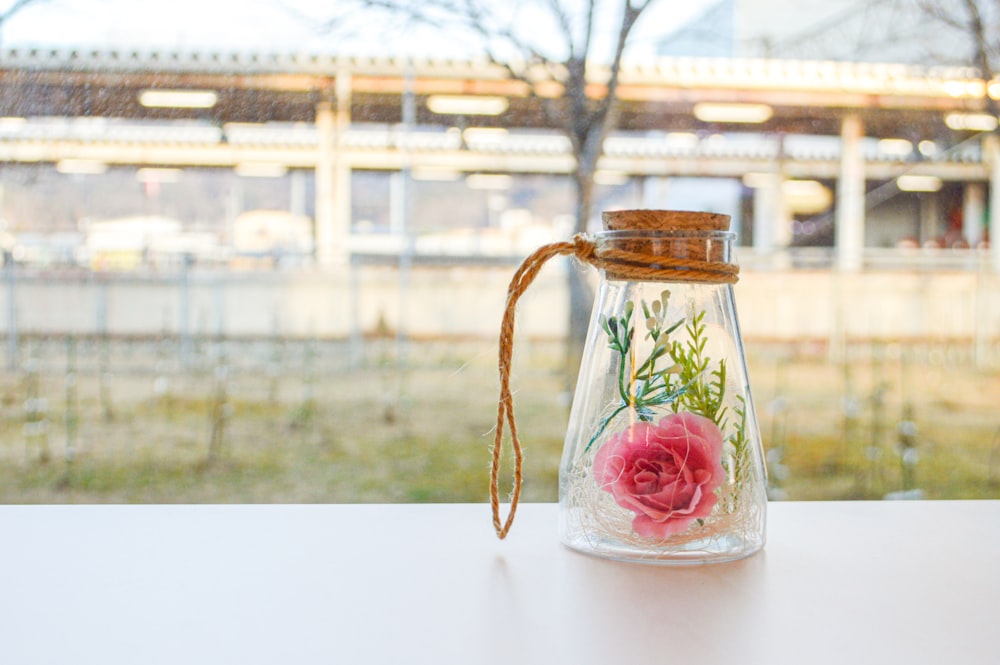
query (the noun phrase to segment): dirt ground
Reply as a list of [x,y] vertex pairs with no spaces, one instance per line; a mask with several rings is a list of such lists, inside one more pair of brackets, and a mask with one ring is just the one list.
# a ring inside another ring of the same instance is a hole
[[[225,341],[38,339],[22,344],[19,367],[0,374],[0,503],[102,503],[485,502],[497,390],[495,341],[408,342],[387,338],[331,342],[281,340]],[[1000,498],[1000,368],[976,368],[970,352],[962,347],[866,343],[851,345],[842,359],[832,359],[826,349],[801,345],[748,345],[750,378],[769,465],[772,499],[862,499],[894,496],[937,498]],[[555,501],[559,460],[569,410],[560,344],[523,340],[518,342],[513,379],[519,428],[526,453],[524,500]]]

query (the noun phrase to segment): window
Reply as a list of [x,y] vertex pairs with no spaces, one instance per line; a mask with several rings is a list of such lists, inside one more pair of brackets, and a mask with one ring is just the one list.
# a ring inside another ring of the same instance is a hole
[[[731,215],[743,272],[737,299],[775,498],[997,497],[1000,489],[1000,423],[996,419],[1000,251],[989,242],[996,231],[996,66],[953,45],[978,43],[945,27],[954,3],[853,3],[849,11],[829,3],[782,0],[706,0],[667,20],[654,1],[633,28],[617,78],[611,77],[616,33],[601,31],[586,79],[574,80],[572,54],[540,8],[514,2],[493,18],[539,29],[524,34],[548,60],[529,64],[499,30],[486,42],[428,1],[415,7],[424,20],[399,12],[368,16],[349,2],[175,2],[166,7],[66,0],[0,4],[0,243],[3,249],[0,499],[7,502],[176,501],[478,501],[485,497],[485,438],[494,422],[496,337],[508,282],[520,260],[540,245],[598,229],[601,210],[643,207],[710,210]],[[517,386],[522,431],[531,433],[528,498],[551,501],[573,379],[565,349],[572,327],[566,275],[593,283],[594,274],[556,261],[530,290],[518,327]],[[611,81],[616,102],[602,127]],[[999,18],[982,2],[985,26]],[[602,27],[621,18],[601,13]]]

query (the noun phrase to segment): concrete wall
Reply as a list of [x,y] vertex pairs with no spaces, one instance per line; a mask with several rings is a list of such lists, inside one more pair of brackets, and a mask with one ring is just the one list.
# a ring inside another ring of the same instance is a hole
[[[69,275],[17,275],[13,285],[0,279],[0,332],[5,333],[14,319],[19,334],[75,334],[172,335],[334,337],[402,330],[415,337],[458,336],[495,338],[514,266],[468,267],[414,267],[403,273],[393,267],[357,266],[327,272],[209,273],[194,271],[188,276]],[[744,271],[734,290],[745,340],[793,340],[805,338],[835,344],[848,339],[952,340],[994,344],[1000,341],[1000,276],[985,272],[890,270],[845,275],[825,270]],[[549,262],[523,298],[518,317],[518,335],[557,338],[566,332],[565,272],[570,269],[587,271],[596,283],[596,272],[559,259]],[[16,306],[11,312],[11,292]]]

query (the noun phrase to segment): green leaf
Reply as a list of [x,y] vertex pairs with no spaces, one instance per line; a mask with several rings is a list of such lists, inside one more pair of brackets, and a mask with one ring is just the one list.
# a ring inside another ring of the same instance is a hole
[[668,335],[673,332],[678,328],[684,323],[684,319],[680,319],[675,323],[663,332],[664,335]]

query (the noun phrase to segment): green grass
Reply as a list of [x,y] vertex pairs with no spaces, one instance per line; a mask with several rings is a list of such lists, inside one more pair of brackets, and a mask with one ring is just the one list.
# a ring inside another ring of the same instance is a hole
[[[221,399],[212,373],[205,368],[170,374],[169,391],[155,390],[157,372],[120,367],[108,384],[112,409],[102,400],[97,372],[79,371],[68,411],[67,386],[57,361],[38,374],[37,393],[46,400],[47,437],[25,438],[23,405],[28,385],[23,374],[0,375],[0,503],[90,503],[477,502],[486,500],[497,391],[494,349],[489,343],[415,345],[403,363],[396,363],[387,346],[357,362],[332,362],[321,354],[308,372],[292,362],[275,378],[247,366],[230,374]],[[871,499],[902,489],[920,488],[928,498],[1000,498],[1000,372],[976,369],[945,354],[913,349],[856,349],[847,364],[775,346],[751,357],[750,373],[764,446],[781,457],[771,470],[772,483],[790,499]],[[524,501],[555,501],[558,466],[568,413],[556,345],[533,343],[519,349],[513,379],[519,428],[526,455]],[[909,487],[900,462],[897,427],[908,413],[917,426],[916,447],[919,458]],[[77,416],[73,436],[68,436],[68,414]],[[507,458],[502,491],[509,489]],[[224,413],[220,428],[212,413]]]

